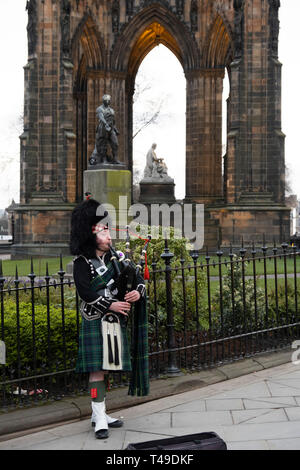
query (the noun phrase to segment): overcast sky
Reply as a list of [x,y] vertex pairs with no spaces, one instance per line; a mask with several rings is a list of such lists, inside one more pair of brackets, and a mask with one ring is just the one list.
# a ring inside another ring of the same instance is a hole
[[[23,112],[24,66],[27,60],[27,42],[26,27],[27,23],[26,0],[1,0],[0,33],[1,55],[0,98],[0,172],[1,176],[0,193],[0,209],[6,207],[12,200],[19,201],[19,135],[22,130],[20,126],[20,116]],[[151,95],[146,96],[145,100],[158,100],[163,96],[164,100],[160,125],[146,130],[134,139],[134,167],[142,173],[145,165],[145,156],[153,142],[157,142],[157,155],[165,159],[171,176],[175,179],[177,199],[184,197],[185,173],[185,81],[181,66],[175,57],[164,46],[159,46],[145,58],[140,68],[140,73],[152,78],[153,88]],[[286,136],[285,150],[286,164],[289,168],[293,191],[300,197],[300,171],[299,138],[299,122],[298,117],[300,102],[300,89],[299,85],[300,67],[299,55],[298,20],[300,16],[300,0],[281,0],[280,18],[279,59],[283,63],[282,74],[282,129]]]

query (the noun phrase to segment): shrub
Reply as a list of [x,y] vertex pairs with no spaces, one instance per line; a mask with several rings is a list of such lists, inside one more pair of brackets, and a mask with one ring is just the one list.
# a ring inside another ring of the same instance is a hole
[[[193,260],[190,253],[191,246],[186,238],[174,238],[174,228],[170,226],[170,239],[168,239],[168,247],[170,252],[174,255],[171,261],[171,268],[172,294],[174,323],[175,331],[183,331],[184,325],[184,298],[182,288],[181,259],[185,259],[184,266],[191,266],[190,273],[186,268],[184,271],[186,281],[185,285],[186,295],[186,319],[188,330],[196,329],[197,320],[196,315],[196,301],[193,264]],[[148,288],[149,294],[148,298],[149,312],[149,329],[150,335],[154,335],[156,328],[156,314],[159,328],[159,337],[161,341],[166,337],[167,313],[167,300],[166,295],[165,272],[164,272],[166,265],[161,256],[165,248],[165,241],[162,235],[161,228],[156,228],[161,233],[160,238],[156,239],[152,239],[147,248],[147,261],[150,272],[154,269],[159,272],[155,272],[156,286],[156,305],[154,297],[154,274],[150,275],[150,279],[148,283]],[[198,280],[197,284],[198,292],[198,314],[200,327],[207,329],[208,325],[207,312],[207,302],[204,296],[205,277],[203,272],[198,269],[197,274]],[[131,248],[133,261],[139,263],[142,251],[145,241],[138,238],[131,241]],[[125,252],[125,242],[121,242],[117,244],[117,248]],[[144,233],[150,233],[150,227],[148,227],[149,231],[144,227]]]
[[[34,357],[33,349],[32,312],[32,305],[28,302],[21,301],[19,305],[19,340],[18,342],[16,305],[13,299],[6,299],[5,303],[4,330],[5,341],[7,354],[7,365],[12,368],[17,367],[18,349],[19,343],[20,355],[20,359],[22,366],[32,368]],[[61,309],[55,305],[49,305],[50,330],[49,343],[48,345],[48,333],[47,306],[36,303],[34,308],[35,330],[36,360],[36,365],[38,370],[47,363],[47,368],[62,368],[64,355],[63,350],[62,315]],[[66,308],[64,312],[66,355],[66,364],[67,368],[74,366],[74,360],[76,360],[77,350],[77,328],[76,311],[72,309]]]
[[[234,334],[238,332],[245,332],[250,331],[255,327],[263,324],[265,312],[265,301],[263,288],[257,287],[254,290],[254,279],[244,279],[244,289],[243,285],[242,258],[238,258],[232,263],[233,271],[233,275],[231,275],[231,267],[226,268],[225,276],[223,276],[222,301],[222,306],[223,316],[221,312],[220,302],[221,296],[220,292],[216,293],[212,300],[213,321],[216,331],[220,333],[223,329],[228,334]],[[246,270],[248,262],[244,260],[244,266]],[[255,306],[255,298],[256,300],[256,309]]]

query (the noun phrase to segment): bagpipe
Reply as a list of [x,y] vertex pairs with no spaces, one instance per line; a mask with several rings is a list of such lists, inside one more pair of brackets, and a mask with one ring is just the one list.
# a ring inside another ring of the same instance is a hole
[[138,264],[134,264],[130,257],[130,241],[128,227],[127,228],[126,246],[125,255],[121,251],[117,251],[113,246],[110,246],[110,262],[111,262],[115,272],[115,281],[111,290],[118,289],[118,296],[119,300],[123,300],[126,293],[131,291],[138,282],[138,278],[141,274],[145,264],[144,279],[149,279],[149,273],[147,263],[147,248],[151,239],[151,235],[147,238],[141,253],[140,259]]
[[[138,283],[138,278],[141,274],[141,272],[145,263],[147,247],[151,239],[149,235],[142,250],[140,258],[139,264],[135,265],[130,258],[130,241],[127,227],[127,235],[125,256],[122,252],[115,250],[114,246],[110,246],[110,262],[112,263],[115,273],[115,280],[111,290],[118,290],[117,296],[119,300],[124,300],[125,294],[133,289]],[[122,370],[123,366],[122,361],[122,338],[120,320],[119,314],[109,312],[101,319],[101,329],[103,341],[103,362],[102,366],[103,370],[114,371]],[[134,348],[138,348],[138,325],[141,315],[135,311],[135,318],[133,322],[136,330],[134,334],[136,344],[132,344],[132,354],[134,358],[138,352],[134,352]],[[147,269],[145,269],[144,277],[147,276]]]

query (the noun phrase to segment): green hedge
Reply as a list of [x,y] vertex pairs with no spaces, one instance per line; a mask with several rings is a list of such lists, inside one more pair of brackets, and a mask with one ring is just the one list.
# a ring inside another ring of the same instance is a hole
[[[15,302],[11,299],[6,299],[5,304],[4,327],[4,338],[6,346],[6,353],[7,365],[10,367],[16,367],[18,354],[18,343],[20,350],[20,360],[23,367],[33,368],[33,342],[32,319],[33,319],[31,303],[21,301],[19,305],[19,342],[17,334],[17,315]],[[62,321],[62,309],[52,304],[49,309],[50,325],[50,347],[48,350],[48,332],[47,309],[46,305],[35,304],[34,312],[35,328],[36,362],[38,370],[46,365],[54,369],[63,367],[63,344]],[[76,360],[77,350],[77,328],[76,311],[73,309],[66,308],[64,312],[66,355],[66,364],[68,368],[74,366],[74,360]]]

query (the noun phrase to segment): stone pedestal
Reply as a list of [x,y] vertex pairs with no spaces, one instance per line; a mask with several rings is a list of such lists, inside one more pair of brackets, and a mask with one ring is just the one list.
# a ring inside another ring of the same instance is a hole
[[[285,206],[267,204],[263,205],[261,201],[255,205],[240,205],[209,207],[205,208],[209,214],[210,221],[218,224],[219,228],[219,239],[221,244],[229,246],[230,244],[240,246],[243,238],[244,243],[251,246],[252,242],[261,245],[265,239],[266,243],[271,244],[275,241],[278,244],[289,241],[290,235],[290,209]],[[205,243],[210,246],[215,245],[215,241],[211,236],[210,244],[206,238]],[[205,237],[209,237],[205,232]]]
[[66,203],[56,200],[50,196],[45,197],[41,194],[36,196],[27,204],[16,204],[12,209],[8,208],[8,212],[13,212],[14,216],[14,237],[11,252],[12,259],[16,259],[27,258],[31,256],[57,256],[61,253],[64,255],[70,255],[69,246],[71,211],[75,208],[75,204]]
[[139,202],[147,204],[167,203],[172,203],[176,202],[174,194],[175,186],[174,181],[170,179],[170,181],[166,182],[161,182],[158,180],[142,180],[140,183],[140,193]]
[[93,198],[102,203],[108,203],[113,205],[117,210],[119,207],[119,196],[127,196],[129,206],[131,202],[131,172],[127,170],[105,169],[96,169],[94,170],[88,170],[84,171],[84,192],[90,192]]
[[[127,225],[127,220],[128,210],[131,204],[131,172],[124,169],[120,169],[120,164],[116,170],[116,165],[105,165],[111,169],[105,168],[89,170],[84,171],[84,192],[90,192],[93,198],[103,204],[109,204],[113,206],[115,213],[116,220],[112,221],[112,225],[116,225],[118,229],[118,225]],[[111,233],[113,239],[115,240],[119,237],[112,228]],[[113,218],[113,213],[109,215]]]

